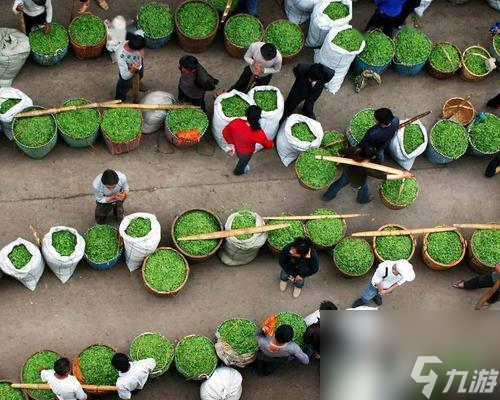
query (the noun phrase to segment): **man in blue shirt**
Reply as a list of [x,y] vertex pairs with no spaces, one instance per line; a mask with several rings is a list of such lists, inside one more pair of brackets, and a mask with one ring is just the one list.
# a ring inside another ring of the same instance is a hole
[[391,110],[387,108],[380,108],[375,111],[375,115],[376,125],[370,128],[360,142],[358,147],[365,148],[375,148],[377,154],[376,161],[379,164],[383,164],[385,158],[384,153],[389,143],[398,129],[400,122],[398,117],[394,116]]
[[403,7],[407,0],[374,0],[374,2],[377,6],[375,13],[369,21],[364,31],[368,31],[373,28],[381,28],[386,36],[392,37],[392,33],[398,17],[403,11]]

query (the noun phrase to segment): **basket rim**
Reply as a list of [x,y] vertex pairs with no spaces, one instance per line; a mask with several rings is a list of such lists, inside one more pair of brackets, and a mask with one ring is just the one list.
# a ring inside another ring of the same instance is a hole
[[[59,124],[57,116],[55,118],[57,127],[62,135],[74,140],[79,141],[83,141],[88,139],[92,136],[99,130],[102,119],[102,115],[100,111],[96,109],[89,109],[96,112],[98,116],[99,122],[97,128],[86,136],[84,137],[78,137],[78,138],[73,136],[69,133],[63,130]],[[68,103],[71,101],[76,100],[82,100],[86,101],[86,104],[90,104],[92,102],[89,100],[84,98],[78,97],[77,98],[73,98],[69,99],[62,104],[63,108]],[[66,112],[70,112],[72,111],[68,111]]]
[[[406,260],[409,260],[414,256],[416,249],[417,240],[415,236],[416,235],[401,235],[404,236],[408,236],[411,238],[412,246],[412,250],[409,256]],[[373,237],[372,240],[372,245],[375,256],[379,261],[386,261],[388,260],[384,258],[378,253],[376,245],[376,241],[377,237]],[[396,227],[402,229],[400,230],[404,230],[407,228],[403,226],[398,224],[394,224],[390,223],[391,224],[385,224],[378,228],[377,231],[381,231],[388,227]]]
[[[43,349],[31,354],[24,362],[21,369],[20,374],[20,380],[22,383],[26,383],[23,378],[23,374],[25,366],[29,359],[30,359],[34,356],[39,353],[46,352],[51,352],[57,354],[61,359],[62,355],[61,354],[53,350],[49,349]],[[21,390],[25,394],[25,398],[27,396],[32,399],[38,400],[38,398],[30,395],[29,393],[29,389],[25,390],[27,391]],[[57,399],[55,393],[54,395],[51,399],[51,400],[55,400]]]
[[[393,60],[394,64],[401,65],[407,67],[412,67],[417,66],[423,64],[425,64],[429,58],[433,48],[433,44],[431,40],[428,35],[419,29],[410,27],[406,27],[398,31],[394,37],[395,49]],[[412,30],[417,31],[421,34],[426,38],[430,46],[429,51],[425,59],[422,61],[415,63],[407,63],[400,60],[398,58],[396,55],[396,50],[397,46],[396,41],[398,35],[405,30]]]
[[[370,66],[377,67],[382,67],[390,63],[393,59],[395,55],[395,44],[394,39],[386,35],[379,29],[371,29],[364,35],[368,35],[375,32],[381,33],[383,35],[389,40],[392,46],[392,54],[390,58],[385,62],[380,64],[375,64],[368,62],[360,56],[364,53],[362,52],[356,56],[359,60],[366,64]],[[366,38],[365,41],[366,43]]]
[[418,196],[420,188],[419,187],[418,182],[415,177],[411,177],[406,180],[414,180],[416,184],[417,190],[417,192],[414,199],[412,203],[408,204],[400,204],[394,203],[386,198],[383,192],[382,187],[384,180],[382,180],[379,186],[379,191],[380,197],[384,200],[389,204],[396,207],[402,207],[404,208],[409,206],[415,202]]
[[[446,118],[444,112],[445,114],[445,109],[450,101],[453,100],[457,100],[464,101],[465,99],[466,98],[462,97],[455,96],[448,99],[443,103],[442,110],[442,119],[449,119],[451,118]],[[467,100],[467,102],[465,102],[465,105],[469,106],[472,108],[474,116],[476,113],[476,111],[474,106],[470,100]]]
[[[28,397],[27,390],[23,389],[14,389],[22,393],[24,400],[28,400]],[[13,381],[6,379],[0,379],[0,384],[10,384],[14,383]]]
[[292,53],[284,55],[280,50],[280,53],[283,59],[291,59],[291,58],[296,56],[303,50],[304,46],[305,37],[303,32],[299,25],[294,23],[287,19],[282,18],[273,21],[268,24],[265,29],[262,39],[263,40],[265,41],[266,37],[268,31],[271,26],[280,23],[285,23],[296,26],[301,36],[301,44],[300,48],[296,51]]
[[239,13],[233,15],[229,17],[224,25],[224,38],[232,45],[236,47],[241,50],[246,50],[249,46],[245,46],[239,45],[235,43],[229,38],[227,34],[226,29],[229,24],[230,21],[236,19],[235,17],[241,17],[243,16],[257,21],[259,25],[260,31],[260,36],[258,40],[254,42],[250,43],[250,45],[253,43],[262,41],[262,40],[264,36],[264,28],[262,23],[257,17],[247,14],[243,13]]
[[495,267],[495,265],[488,264],[478,257],[474,250],[474,237],[478,232],[488,230],[495,230],[493,229],[476,229],[471,236],[471,237],[469,241],[469,247],[471,252],[475,259],[476,259],[482,264],[487,267],[494,269]]
[[[210,377],[214,372],[217,367],[218,363],[218,358],[217,354],[215,350],[215,344],[211,339],[204,335],[194,334],[189,335],[185,336],[176,343],[174,351],[174,363],[177,370],[187,379],[197,380]],[[209,374],[204,374],[192,377],[181,368],[178,366],[177,357],[177,349],[180,343],[187,339],[191,338],[194,337],[201,337],[209,341],[214,347],[214,351],[217,359],[213,368]]]
[[[216,34],[220,23],[219,13],[209,2],[201,0],[186,0],[178,5],[173,15],[174,19],[174,25],[182,35],[189,39],[194,40],[202,40],[210,38]],[[216,17],[216,24],[214,28],[208,35],[201,37],[195,37],[191,36],[183,31],[180,27],[178,20],[177,15],[180,9],[190,3],[201,3],[209,7]]]
[[304,180],[300,175],[298,169],[298,160],[305,152],[304,150],[298,157],[295,163],[294,164],[294,168],[296,176],[300,183],[308,189],[314,191],[322,190],[332,184],[337,176],[339,170],[335,163],[336,169],[335,174],[329,183],[328,183],[323,186],[319,187],[315,187],[304,181]]
[[[217,325],[216,332],[215,330],[216,334],[220,336],[220,328],[226,323],[233,320],[243,320],[246,322],[250,322],[254,327],[255,325],[255,330],[257,330],[257,324],[253,321],[248,318],[242,317],[232,317],[234,318],[229,318],[224,320]],[[254,354],[258,349],[258,345],[257,343],[256,349],[247,353],[239,354],[238,355],[238,356],[242,356],[250,354]],[[234,350],[233,346],[227,342],[223,341],[221,337],[220,340],[224,343],[226,343]]]
[[[337,246],[333,249],[333,253],[332,257],[335,265],[340,272],[348,276],[354,277],[358,277],[363,276],[368,273],[371,268],[372,268],[375,261],[375,256],[372,247],[369,242],[365,239],[349,236],[350,237],[345,237],[341,240],[338,242]],[[367,271],[361,274],[355,274],[347,272],[340,268],[339,264],[336,259],[335,255],[339,244],[343,241],[348,240],[358,240],[364,242],[368,247],[370,251],[372,259],[370,266],[367,270]]]
[[[347,231],[347,224],[344,218],[339,218],[342,223],[342,234],[340,239],[335,242],[331,244],[323,245],[325,244],[320,244],[314,241],[312,237],[310,236],[309,231],[307,228],[307,223],[313,221],[314,220],[305,221],[307,222],[303,223],[306,236],[312,241],[314,246],[325,249],[331,248],[341,241],[345,236]],[[329,209],[328,209],[336,214],[338,213],[333,210]],[[321,209],[327,209],[325,208],[318,208]],[[311,216],[314,212],[310,214]]]
[[[51,25],[54,26],[59,26],[63,28],[66,33],[66,41],[65,46],[60,48],[55,52],[51,54],[43,54],[33,50],[31,47],[31,43],[30,41],[30,46],[31,52],[37,55],[38,56],[46,58],[54,57],[59,55],[68,49],[70,40],[69,39],[69,34],[68,29],[67,29],[61,24],[56,22],[52,22]],[[34,30],[32,30],[28,35],[28,39],[30,35],[38,30],[42,29],[43,28],[38,28]]]
[[[67,30],[69,38],[71,44],[76,45],[83,48],[89,48],[96,47],[101,45],[106,41],[107,35],[106,31],[106,27],[104,23],[100,17],[94,14],[89,12],[85,12],[85,13],[79,15],[74,18],[70,23]],[[81,18],[82,17],[95,17],[100,21],[100,25],[105,28],[104,29],[104,34],[102,38],[100,41],[94,44],[84,44],[77,42],[71,33],[70,29],[72,24],[77,20]]]
[[[462,54],[460,48],[454,44],[448,41],[442,41],[434,43],[431,49],[431,52],[428,57],[429,65],[437,71],[441,73],[448,74],[453,74],[457,72],[462,66]],[[435,66],[432,62],[432,58],[431,57],[432,53],[436,47],[443,44],[448,44],[452,46],[457,52],[459,56],[459,63],[457,67],[454,70],[450,71],[445,71],[441,70]]]
[[[279,249],[272,244],[269,240],[269,234],[268,237],[266,241],[266,244],[271,248],[271,252],[273,252],[277,254],[280,254],[284,247],[286,247],[286,245],[281,249]],[[302,226],[303,230],[303,234],[306,235],[305,224],[301,221],[296,221],[299,222]],[[287,215],[272,215],[276,217],[285,216],[290,216],[293,214],[287,213],[283,213]],[[275,224],[276,223],[277,223],[281,220],[276,220]]]
[[[359,140],[356,138],[355,138],[353,133],[351,129],[352,122],[358,115],[359,114],[363,112],[370,111],[375,112],[375,109],[371,107],[367,107],[359,110],[350,118],[346,132],[346,136],[349,135],[351,135],[354,140],[356,140],[357,143],[359,143],[362,138]],[[374,124],[375,126],[375,121]],[[366,136],[366,131],[365,134]]]
[[117,254],[112,258],[106,261],[100,262],[99,263],[95,261],[94,261],[87,256],[86,249],[85,249],[84,253],[84,257],[89,261],[96,264],[105,264],[115,260],[118,257],[122,254],[123,248],[123,243],[120,243],[120,237],[119,230],[116,228],[108,224],[95,224],[88,228],[85,232],[83,236],[86,245],[86,236],[90,230],[98,226],[106,225],[110,227],[114,230],[117,235],[118,243],[119,245]]
[[121,108],[124,109],[137,111],[140,116],[141,122],[141,126],[139,131],[134,138],[133,138],[128,141],[126,141],[118,142],[111,139],[106,131],[102,125],[103,120],[105,115],[107,111],[110,111],[114,109],[110,109],[106,110],[102,113],[100,129],[102,133],[111,143],[119,145],[132,143],[133,142],[139,138],[142,134],[143,126],[143,117],[141,112],[135,109],[131,108]]
[[134,337],[134,338],[131,342],[129,347],[129,351],[130,359],[134,361],[138,361],[133,357],[132,356],[132,346],[135,341],[144,336],[151,335],[157,335],[161,336],[164,340],[168,342],[172,348],[172,355],[170,360],[164,365],[160,368],[159,369],[157,365],[155,368],[151,373],[152,374],[159,373],[163,370],[169,368],[172,363],[175,356],[175,347],[173,343],[169,339],[159,332],[151,332],[147,331],[140,334]]
[[451,160],[457,160],[462,157],[466,153],[467,149],[468,146],[466,145],[462,153],[459,155],[455,157],[451,157],[447,155],[444,154],[435,147],[433,141],[433,137],[432,133],[433,133],[435,127],[440,123],[447,121],[451,122],[457,125],[461,128],[463,129],[464,133],[467,138],[467,143],[469,142],[468,138],[469,136],[467,131],[464,127],[464,126],[454,120],[442,118],[443,119],[440,119],[436,122],[434,124],[431,128],[429,135],[429,142],[431,145],[433,150],[443,157],[447,158]]
[[84,378],[83,372],[81,371],[79,362],[80,358],[80,355],[85,351],[92,347],[96,346],[100,346],[105,347],[111,350],[115,353],[116,353],[116,349],[106,344],[100,343],[95,343],[86,347],[79,352],[73,359],[71,369],[74,376],[74,371],[77,365],[80,372],[81,380],[77,378],[80,382],[80,383],[85,384],[86,382]]
[[[173,32],[175,28],[174,17],[171,9],[169,4],[158,2],[160,1],[152,1],[150,2],[144,3],[139,9],[137,13],[136,17],[138,28],[143,30],[145,35],[148,38],[155,40],[162,39],[169,37]],[[159,36],[153,36],[147,33],[141,26],[139,16],[140,18],[140,14],[145,7],[150,4],[159,5],[164,7],[168,9],[170,13],[171,16],[172,26],[170,30],[167,34]]]
[[[475,119],[473,119],[470,123],[467,129],[469,145],[475,150],[485,155],[493,155],[499,152],[500,150],[500,149],[498,149],[491,151],[486,151],[478,149],[476,145],[475,145],[472,140],[473,134],[472,136],[470,132],[472,128],[476,123]],[[485,114],[498,118],[497,116],[491,113],[487,112],[483,112],[483,114]]]
[[496,51],[497,55],[500,55],[500,48],[497,48],[495,45],[495,40],[497,37],[500,38],[500,33],[496,33],[496,34],[492,36],[492,46],[495,51]]
[[[166,115],[165,122],[165,127],[173,136],[177,137],[177,134],[169,127],[168,122],[170,116],[172,112],[174,112],[181,109],[176,109],[172,110],[168,110]],[[194,109],[201,112],[202,112],[205,117],[206,122],[206,126],[200,134],[200,140],[205,134],[208,129],[210,124],[209,119],[207,113],[202,110],[198,108],[199,109]]]
[[[457,234],[459,238],[462,245],[462,251],[460,257],[456,260],[451,263],[447,264],[441,263],[432,258],[428,252],[427,248],[428,244],[427,243],[430,233],[424,234],[422,242],[422,253],[426,255],[432,262],[441,267],[445,269],[451,268],[459,264],[463,259],[465,255],[467,248],[467,242],[461,233],[457,230],[455,231],[451,231]],[[444,224],[437,227],[447,227],[449,226]]]
[[[24,144],[17,138],[14,130],[15,122],[16,121],[18,117],[14,116],[12,120],[12,132],[14,140],[17,144],[27,149],[39,149],[44,147],[48,145],[54,140],[54,136],[58,137],[57,136],[57,131],[58,127],[57,125],[57,121],[53,114],[48,114],[46,115],[51,116],[53,121],[55,125],[54,133],[50,139],[45,143],[39,146],[29,146]],[[27,107],[20,112],[23,112],[27,110],[27,109],[36,110],[46,110],[47,108],[40,106],[29,106],[31,107]],[[33,118],[35,117],[30,117]]]
[[482,74],[476,74],[469,69],[465,63],[465,54],[470,50],[474,49],[474,48],[482,50],[488,55],[488,59],[492,57],[490,53],[487,49],[482,46],[478,44],[474,45],[472,45],[466,48],[463,52],[461,58],[462,63],[462,67],[466,72],[474,77],[480,78],[485,77],[490,74],[493,70],[487,71],[486,73]]

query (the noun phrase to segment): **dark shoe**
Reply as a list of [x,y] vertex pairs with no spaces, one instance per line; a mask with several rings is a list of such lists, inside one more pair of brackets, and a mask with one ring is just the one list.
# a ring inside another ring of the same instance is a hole
[[141,82],[140,81],[139,90],[140,92],[144,92],[148,91],[148,87]]
[[378,294],[373,298],[373,300],[377,306],[381,306],[383,303],[382,297]]
[[369,200],[363,201],[361,201],[357,199],[357,202],[360,204],[364,204],[368,203],[372,201],[374,197],[371,194],[368,199]]
[[355,308],[365,305],[365,302],[360,298],[358,299],[353,303],[351,308]]

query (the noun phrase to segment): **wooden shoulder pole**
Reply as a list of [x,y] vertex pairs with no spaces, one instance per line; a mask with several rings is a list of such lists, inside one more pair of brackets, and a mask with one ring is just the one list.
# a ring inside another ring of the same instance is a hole
[[491,298],[496,292],[496,291],[500,289],[500,279],[497,279],[495,283],[480,299],[476,304],[474,307],[474,310],[480,310],[483,305],[488,302]]
[[290,223],[282,223],[284,224],[265,225],[265,226],[245,228],[223,231],[219,231],[210,233],[194,235],[185,237],[178,238],[177,241],[200,240],[219,239],[223,238],[239,236],[239,235],[261,233],[277,230],[290,227]]

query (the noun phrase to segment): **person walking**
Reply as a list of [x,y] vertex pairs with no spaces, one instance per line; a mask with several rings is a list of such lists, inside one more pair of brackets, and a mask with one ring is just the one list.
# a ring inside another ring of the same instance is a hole
[[[467,280],[462,279],[455,282],[452,286],[457,289],[472,290],[482,288],[488,288],[493,287],[496,281],[500,279],[500,260],[496,264],[494,271],[486,275],[480,275]],[[493,295],[482,307],[484,309],[488,308],[490,305],[496,303],[500,301],[500,288]]]
[[77,378],[70,374],[71,367],[70,362],[67,358],[59,358],[54,364],[54,368],[47,370],[41,370],[40,375],[41,381],[47,383],[58,400],[87,400],[87,396]]
[[[128,91],[132,88],[134,75],[137,73],[142,81],[144,74],[144,57],[145,39],[139,35],[132,35],[130,38],[117,48],[116,55],[119,71],[119,78],[116,87],[115,99],[118,100],[126,101]],[[141,81],[140,86],[140,91],[147,91]]]
[[244,59],[247,64],[242,73],[237,81],[230,89],[231,90],[235,89],[241,92],[247,92],[254,86],[264,86],[269,84],[272,78],[272,75],[280,72],[282,65],[282,57],[280,53],[273,44],[261,42],[252,43],[245,54]]
[[361,296],[353,303],[352,308],[363,306],[373,300],[378,306],[383,304],[382,296],[386,296],[407,282],[412,282],[415,278],[415,273],[411,264],[407,260],[389,261],[390,260],[380,263],[373,276],[371,281]]
[[260,107],[254,105],[247,107],[246,114],[246,120],[238,118],[230,122],[222,131],[223,136],[230,148],[229,154],[233,156],[236,154],[238,161],[234,171],[234,175],[240,175],[248,173],[250,169],[248,165],[255,151],[255,144],[260,144],[265,148],[272,148],[274,143],[266,137],[265,132],[261,129],[260,120],[262,111]]
[[405,22],[408,16],[417,8],[421,5],[421,0],[406,0],[403,5],[402,9],[400,13],[395,19],[394,23],[394,27],[401,29],[405,24]]
[[129,189],[126,176],[119,171],[110,170],[106,170],[95,178],[92,185],[96,200],[95,218],[96,224],[104,224],[108,215],[112,210],[119,223],[123,219],[124,213],[123,204],[128,197]]
[[148,358],[141,360],[131,362],[125,354],[121,353],[115,353],[111,361],[113,366],[118,372],[119,376],[116,382],[119,398],[125,400],[131,399],[132,396],[138,394],[144,387],[149,377],[149,374],[153,371],[156,366],[156,361],[152,358]]
[[[90,6],[90,0],[80,0],[81,4],[79,11],[79,15],[80,14],[86,13]],[[109,6],[106,0],[96,0],[96,1],[100,8],[104,10],[108,10],[109,8]]]
[[398,16],[402,15],[404,3],[408,0],[373,0],[377,7],[375,12],[367,24],[365,31],[368,31],[374,28],[378,29],[382,29],[383,33],[392,38],[393,31],[398,21]]
[[298,298],[305,284],[305,279],[315,274],[319,271],[319,257],[317,252],[314,248],[311,239],[301,237],[294,239],[294,242],[289,244],[282,249],[279,256],[279,263],[281,268],[280,279],[280,291],[285,292],[290,281],[294,287],[293,294],[293,298]]
[[39,25],[44,25],[44,31],[46,34],[50,32],[53,15],[53,9],[51,0],[15,0],[13,4],[13,12],[16,14],[23,13],[23,15],[27,36],[33,28]]
[[242,0],[241,3],[241,11],[245,13],[249,14],[253,16],[257,16],[259,0]]

